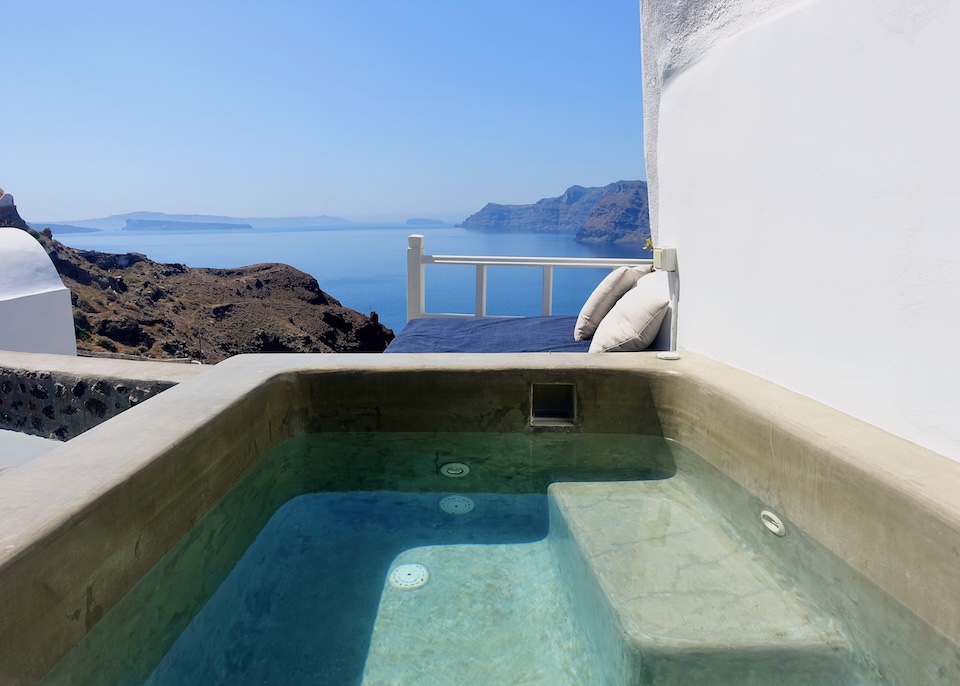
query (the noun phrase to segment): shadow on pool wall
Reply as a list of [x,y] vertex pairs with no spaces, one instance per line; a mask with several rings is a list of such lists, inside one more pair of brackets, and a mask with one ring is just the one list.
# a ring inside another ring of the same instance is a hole
[[[332,451],[292,448],[312,434],[334,442],[346,434],[362,444],[366,433],[420,432],[460,440],[456,432],[534,436],[545,445],[566,436],[587,441],[598,434],[628,434],[680,441],[747,494],[724,505],[723,516],[750,541],[759,505],[779,511],[795,536],[796,551],[783,557],[784,580],[807,575],[814,585],[844,584],[823,596],[830,607],[856,615],[847,623],[868,629],[888,617],[896,619],[864,643],[890,684],[953,684],[959,671],[960,612],[952,599],[960,516],[948,493],[957,479],[957,464],[752,376],[687,352],[680,362],[665,363],[643,353],[629,356],[318,356],[239,356],[177,386],[73,440],[35,462],[0,475],[5,525],[0,534],[0,617],[21,619],[0,622],[0,683],[35,683],[87,634],[152,567],[245,476],[267,468],[263,457],[282,444],[293,451],[277,487],[289,482],[289,492],[247,513],[250,536],[278,504],[306,488],[337,490],[336,470],[326,470]],[[362,464],[343,454],[335,458],[353,469],[339,487],[379,489],[382,484],[414,484],[416,473],[457,453],[443,445],[418,452],[410,464]],[[530,384],[574,383],[578,413],[571,427],[530,427]],[[565,474],[542,468],[539,454],[531,449],[521,470],[507,481],[519,492]],[[668,477],[679,460],[659,457],[646,467],[646,477]],[[785,546],[764,538],[755,545],[773,560]],[[804,555],[803,539],[823,547],[824,555]],[[619,480],[637,466],[611,463]],[[842,565],[823,570],[804,559]],[[480,478],[493,458],[477,462]],[[224,559],[235,558],[243,548],[238,543]],[[588,473],[575,460],[570,473]],[[701,500],[715,498],[709,488]],[[910,475],[924,472],[922,483]]]
[[[363,370],[345,374],[305,373],[297,376],[298,393],[303,395],[309,412],[303,423],[307,432],[341,431],[535,432],[543,433],[573,431],[588,433],[618,433],[663,436],[656,396],[663,393],[656,388],[671,383],[670,375],[629,374],[620,369],[597,369],[585,374],[576,369],[552,368],[527,369],[508,366],[515,355],[485,355],[500,359],[505,369],[490,368],[479,375],[474,371],[440,370],[393,371]],[[573,384],[576,398],[577,414],[571,427],[531,427],[531,387],[535,384]]]

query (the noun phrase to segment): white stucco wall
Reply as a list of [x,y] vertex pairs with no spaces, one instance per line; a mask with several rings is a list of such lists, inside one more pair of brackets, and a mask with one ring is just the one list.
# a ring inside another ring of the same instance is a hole
[[641,19],[643,71],[645,151],[651,221],[656,226],[659,208],[657,188],[659,181],[658,157],[660,92],[671,80],[710,51],[714,44],[792,7],[805,0],[641,0]]
[[76,345],[72,314],[70,292],[63,284],[55,268],[41,245],[25,231],[12,228],[0,228],[0,350],[76,355]]
[[671,14],[658,10],[663,0],[643,0],[645,112],[657,112],[656,136],[647,146],[648,164],[657,169],[655,235],[659,244],[678,246],[681,281],[679,344],[798,391],[960,461],[960,133],[960,78],[960,3],[943,0],[814,0],[786,3],[750,17],[734,8],[752,6],[751,0],[698,0],[705,17],[737,15],[709,40],[700,39],[681,67],[666,70],[648,55],[665,53],[654,41],[683,43],[683,28]]

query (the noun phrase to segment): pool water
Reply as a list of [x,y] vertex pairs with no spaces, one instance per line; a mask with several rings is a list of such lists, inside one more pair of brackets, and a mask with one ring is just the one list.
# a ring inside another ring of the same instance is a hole
[[[448,514],[439,509],[439,496],[383,492],[379,493],[328,493],[299,496],[282,506],[148,678],[146,684],[386,684],[513,683],[574,684],[589,674],[589,661],[570,619],[546,542],[547,515],[544,496],[476,495],[474,510],[462,515]],[[387,583],[388,572],[404,563],[419,563],[429,570],[429,581],[421,588],[400,590]]]
[[[269,452],[84,638],[46,677],[43,684],[288,684],[486,683],[577,684],[591,674],[606,646],[585,649],[569,612],[569,592],[558,583],[557,567],[548,544],[547,485],[558,480],[593,480],[605,475],[620,479],[663,479],[675,473],[673,458],[663,438],[629,435],[430,433],[365,433],[300,434]],[[407,561],[427,565],[432,578],[424,588],[401,592],[387,585],[389,571]],[[471,512],[454,516],[438,509],[440,498],[453,493],[468,494],[476,504]],[[439,467],[456,460],[470,463],[469,478],[441,477]]]
[[[849,574],[797,534],[786,537],[785,564],[774,560],[782,539],[758,532],[763,525],[735,523],[757,506],[743,490],[684,447],[655,437],[575,434],[342,434],[300,435],[269,453],[139,582],[46,678],[43,684],[227,684],[446,685],[705,684],[750,686],[882,684],[871,657],[856,644],[870,642],[838,616],[854,605],[881,607],[875,596],[847,577],[837,598],[817,584]],[[397,566],[422,564],[430,578],[418,588],[395,588],[388,579]],[[472,472],[465,478],[444,478],[439,467],[451,460],[469,463]],[[452,493],[473,500],[459,515],[442,510],[440,501]]]

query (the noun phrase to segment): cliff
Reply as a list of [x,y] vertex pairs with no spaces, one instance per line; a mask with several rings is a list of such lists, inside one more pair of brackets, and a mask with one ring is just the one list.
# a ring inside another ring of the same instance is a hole
[[78,349],[92,351],[105,351],[157,358],[188,357],[213,363],[239,353],[276,352],[381,352],[393,338],[393,332],[379,323],[375,312],[368,317],[348,308],[320,289],[314,277],[283,264],[260,264],[232,269],[189,268],[183,265],[157,263],[138,253],[114,254],[70,248],[53,239],[49,229],[39,234],[30,230],[45,248],[72,295]]
[[643,182],[623,182],[618,189],[605,193],[591,211],[589,216],[577,233],[575,240],[586,243],[637,243],[642,245],[650,236],[649,207],[648,202],[647,185]]
[[576,240],[583,242],[636,242],[642,244],[649,236],[649,221],[646,183],[642,181],[621,181],[602,187],[571,186],[562,196],[542,199],[531,205],[505,205],[490,203],[459,225],[465,228],[493,232],[543,232],[575,234]]
[[12,195],[6,193],[0,188],[0,227],[13,227],[23,229],[29,229],[28,225],[21,217],[18,212]]

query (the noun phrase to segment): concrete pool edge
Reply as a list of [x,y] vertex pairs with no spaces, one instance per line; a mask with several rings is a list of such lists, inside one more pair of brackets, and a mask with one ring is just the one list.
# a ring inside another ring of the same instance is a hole
[[960,607],[944,600],[955,598],[956,570],[960,557],[960,464],[812,400],[735,369],[703,358],[706,369],[691,376],[695,383],[663,393],[655,400],[664,424],[664,435],[692,449],[768,506],[784,514],[812,538],[955,642],[960,644]]
[[[28,683],[42,676],[126,591],[146,569],[254,463],[282,439],[303,430],[396,430],[395,418],[412,412],[421,421],[456,396],[470,396],[487,432],[525,427],[524,399],[516,393],[529,379],[574,380],[584,395],[582,431],[661,432],[701,453],[760,499],[776,507],[832,551],[955,642],[960,642],[960,610],[944,600],[943,589],[950,588],[960,543],[960,505],[949,501],[960,483],[960,465],[784,389],[687,351],[679,362],[665,362],[648,353],[603,356],[527,355],[273,355],[235,357],[68,442],[28,465],[0,474],[0,617],[0,683]],[[416,379],[420,390],[436,374],[442,375],[447,389],[435,399],[395,395]],[[600,411],[598,391],[613,391],[619,400],[636,396],[631,407],[607,407],[610,417],[585,416]],[[113,541],[101,541],[103,529],[121,522]],[[453,430],[461,418],[439,421],[438,430]],[[323,398],[325,387],[357,392]],[[157,493],[164,478],[174,487],[168,493]],[[489,378],[499,378],[500,387],[489,389]]]

